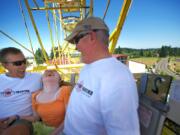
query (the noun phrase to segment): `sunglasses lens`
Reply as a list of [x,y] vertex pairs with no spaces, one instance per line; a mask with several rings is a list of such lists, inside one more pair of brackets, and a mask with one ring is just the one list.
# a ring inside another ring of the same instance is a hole
[[74,41],[75,44],[78,44],[78,40],[79,41],[77,37]]
[[78,44],[79,40],[83,37],[82,36],[78,36],[75,40],[75,44]]
[[88,34],[88,33],[84,34],[80,34],[76,39],[75,37],[74,43],[77,44],[78,44],[79,40]]
[[15,66],[21,66],[22,64],[26,64],[26,60],[21,60],[23,61],[16,61],[11,63]]

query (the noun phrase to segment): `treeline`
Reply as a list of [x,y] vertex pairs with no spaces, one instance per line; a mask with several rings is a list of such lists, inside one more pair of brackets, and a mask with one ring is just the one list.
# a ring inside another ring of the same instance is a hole
[[[121,47],[116,48],[114,53],[117,54],[127,54],[130,58],[147,57],[159,57],[176,56],[180,56],[180,48],[176,47],[172,48],[171,46],[162,46],[161,48],[151,49],[140,49],[124,48],[119,48]],[[45,60],[42,54],[42,50],[39,48],[38,48],[35,53],[35,57],[38,64],[41,64],[45,62]],[[54,56],[52,49],[51,50],[50,54],[49,59],[52,59]],[[58,56],[58,49],[59,48],[55,47],[55,54],[57,58]],[[47,52],[45,52],[47,56],[48,56]]]
[[[35,57],[37,64],[43,64],[45,61],[45,59],[42,52],[42,49],[38,48],[35,52]],[[47,52],[45,52],[46,54],[47,57],[48,55],[48,59],[51,60],[55,57],[58,58],[59,56],[59,49],[61,53],[62,48],[57,49],[59,48],[58,47],[54,47],[54,52],[53,54],[53,50],[52,48],[49,56]],[[80,56],[78,54],[74,54],[73,56]],[[71,55],[72,57],[72,54]]]
[[178,47],[174,47],[174,48],[170,46],[162,46],[161,48],[147,49],[140,49],[124,48],[119,48],[121,47],[116,48],[114,53],[117,54],[127,54],[130,58],[145,57],[160,57],[175,56],[180,56],[180,48]]

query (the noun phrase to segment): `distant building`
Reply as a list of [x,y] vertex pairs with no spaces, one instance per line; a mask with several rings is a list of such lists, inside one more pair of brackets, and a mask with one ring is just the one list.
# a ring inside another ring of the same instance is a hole
[[112,56],[116,58],[123,63],[127,65],[132,73],[144,73],[148,70],[146,70],[146,65],[145,64],[133,61],[128,61],[128,55],[122,54],[113,54]]
[[146,67],[146,65],[145,64],[133,61],[129,61],[128,64],[129,68],[132,73],[143,73],[147,72]]

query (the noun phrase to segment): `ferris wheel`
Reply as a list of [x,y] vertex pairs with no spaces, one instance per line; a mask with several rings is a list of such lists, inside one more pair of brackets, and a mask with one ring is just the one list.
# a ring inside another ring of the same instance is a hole
[[[77,51],[74,45],[73,45],[65,41],[64,42],[64,38],[68,36],[72,31],[76,24],[84,18],[94,15],[94,9],[99,7],[94,6],[94,0],[45,0],[41,1],[33,0],[23,0],[25,1],[18,0],[19,4],[20,11],[21,11],[26,30],[27,36],[29,40],[30,46],[31,49],[23,45],[4,32],[0,30],[1,33],[18,44],[19,45],[31,53],[32,53],[36,61],[34,50],[34,46],[32,43],[30,33],[27,24],[26,18],[29,17],[36,36],[44,58],[47,65],[55,65],[56,68],[63,68],[74,69],[82,66],[79,60],[75,60],[71,57],[75,56],[80,55]],[[110,35],[109,39],[110,43],[109,49],[111,53],[113,53],[119,37],[124,22],[129,9],[131,4],[131,0],[123,0],[123,4],[119,13],[119,17],[117,20],[116,26]],[[35,15],[40,12],[44,14],[41,15],[46,19],[39,24],[45,23],[47,24],[47,28],[49,35],[46,37],[41,36],[41,31],[38,24],[39,18]],[[45,43],[43,40],[46,38],[49,38],[52,50],[53,57],[50,59],[46,52]],[[106,0],[106,7],[104,10],[104,14],[101,19],[105,19],[107,12],[109,12],[109,7],[112,0]],[[24,10],[22,4],[25,4],[26,10],[28,11],[28,15],[25,15]]]

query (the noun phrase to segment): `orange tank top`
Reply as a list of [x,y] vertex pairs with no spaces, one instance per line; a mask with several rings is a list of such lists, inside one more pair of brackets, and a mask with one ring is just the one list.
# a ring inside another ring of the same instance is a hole
[[51,101],[53,102],[43,103],[39,103],[36,101],[36,97],[39,93],[41,91],[36,92],[32,94],[32,107],[38,114],[42,120],[46,125],[54,127],[58,127],[64,120],[66,109],[66,108],[69,98],[72,87],[70,86],[63,86],[59,89],[61,89],[60,93],[56,99],[57,100]]

